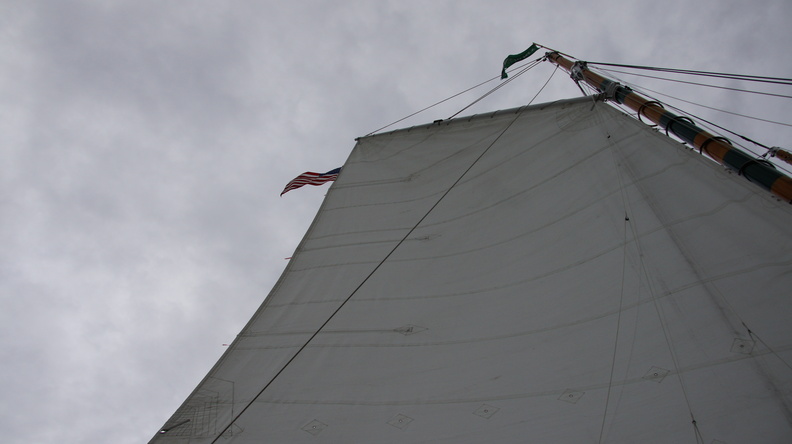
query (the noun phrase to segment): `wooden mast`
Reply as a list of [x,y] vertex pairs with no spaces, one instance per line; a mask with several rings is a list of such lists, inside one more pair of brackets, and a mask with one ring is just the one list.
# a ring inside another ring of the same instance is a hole
[[792,204],[792,179],[777,170],[766,160],[749,155],[733,146],[727,139],[713,135],[697,126],[688,118],[676,115],[664,109],[659,102],[647,99],[618,83],[588,69],[584,62],[574,62],[556,52],[550,52],[545,56],[548,60],[564,69],[577,81],[584,81],[592,87],[605,94],[608,98],[626,106],[652,122],[673,133],[681,139],[718,162],[736,171],[741,175],[786,201]]

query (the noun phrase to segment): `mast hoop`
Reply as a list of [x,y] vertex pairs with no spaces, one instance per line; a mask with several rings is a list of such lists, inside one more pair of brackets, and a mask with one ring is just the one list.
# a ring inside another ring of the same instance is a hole
[[706,146],[711,142],[715,140],[721,141],[722,142],[727,143],[732,146],[733,146],[732,142],[728,139],[724,137],[718,136],[713,136],[708,138],[703,142],[699,148],[699,153],[702,154],[705,152],[709,153],[706,150]]
[[745,169],[749,166],[753,164],[761,164],[771,168],[775,170],[777,168],[771,162],[760,157],[761,158],[756,158],[744,163],[737,172],[739,175],[743,176]]
[[643,123],[644,123],[653,127],[655,127],[658,125],[645,122],[642,120],[641,115],[646,107],[654,105],[657,106],[662,109],[665,110],[665,108],[661,102],[653,100],[644,102],[640,107],[639,107],[637,115],[639,120]]
[[618,82],[609,82],[603,92],[607,100],[615,100],[618,104],[617,93],[620,88],[625,88],[629,89],[630,88],[625,86]]
[[695,122],[690,118],[686,116],[674,116],[669,121],[665,128],[666,135],[670,137],[669,130],[674,133],[677,137],[681,137],[673,129],[673,123],[684,122],[688,123],[691,125],[695,126]]

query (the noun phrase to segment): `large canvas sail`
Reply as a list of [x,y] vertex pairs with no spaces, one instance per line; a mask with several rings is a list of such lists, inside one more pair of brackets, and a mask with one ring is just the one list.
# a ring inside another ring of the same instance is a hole
[[311,226],[278,283],[226,353],[154,438],[151,443],[480,442],[724,442],[792,442],[792,208],[751,183],[606,104],[582,98],[458,119],[359,139]]

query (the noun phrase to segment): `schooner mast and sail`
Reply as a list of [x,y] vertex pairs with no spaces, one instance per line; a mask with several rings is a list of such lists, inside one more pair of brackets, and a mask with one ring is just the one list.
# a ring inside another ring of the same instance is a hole
[[[569,71],[577,82],[587,82],[600,94],[458,118],[359,138],[307,232],[271,293],[208,375],[152,439],[151,443],[346,442],[789,442],[792,434],[792,218],[790,177],[765,160],[747,154],[720,138],[560,53],[550,52],[543,58]],[[621,103],[689,145],[683,145],[605,102]]]

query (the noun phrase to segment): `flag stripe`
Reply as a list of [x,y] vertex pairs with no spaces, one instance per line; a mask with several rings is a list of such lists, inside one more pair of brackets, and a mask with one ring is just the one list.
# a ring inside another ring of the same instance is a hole
[[320,185],[324,183],[336,180],[341,169],[340,167],[325,173],[307,172],[300,175],[288,183],[282,192],[281,196],[287,192],[301,187],[305,185]]

